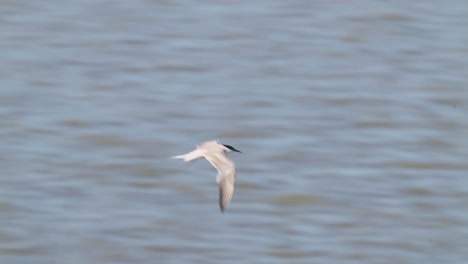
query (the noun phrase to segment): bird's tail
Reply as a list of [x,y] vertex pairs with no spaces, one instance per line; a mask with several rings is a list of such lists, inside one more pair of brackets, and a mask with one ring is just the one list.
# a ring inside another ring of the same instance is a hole
[[182,159],[186,162],[187,162],[198,159],[198,158],[202,158],[204,152],[198,149],[196,149],[188,153],[181,155],[174,156],[171,158],[178,159]]
[[186,163],[188,160],[186,158],[186,154],[182,155],[178,155],[170,157],[173,159],[183,159]]

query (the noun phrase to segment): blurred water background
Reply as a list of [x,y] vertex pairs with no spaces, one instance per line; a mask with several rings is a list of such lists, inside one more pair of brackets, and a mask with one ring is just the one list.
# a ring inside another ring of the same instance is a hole
[[[468,3],[464,1],[280,1],[187,1],[159,0],[113,1],[4,0],[0,2],[0,263],[68,264],[89,263],[392,263],[468,263]],[[214,170],[206,160],[187,165],[167,157],[192,150],[196,143],[215,138],[244,152],[231,155],[238,167],[237,185],[233,201],[225,214],[219,213]]]

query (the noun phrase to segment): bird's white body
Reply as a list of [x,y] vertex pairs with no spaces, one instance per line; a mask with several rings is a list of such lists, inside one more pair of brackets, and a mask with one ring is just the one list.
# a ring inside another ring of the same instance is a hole
[[232,160],[227,157],[226,152],[234,151],[241,152],[230,146],[221,144],[215,140],[200,143],[195,150],[183,155],[174,156],[171,158],[182,159],[186,162],[192,161],[201,158],[205,158],[217,169],[218,173],[216,179],[219,186],[219,205],[222,212],[223,212],[230,202],[233,195],[236,175],[235,164]]

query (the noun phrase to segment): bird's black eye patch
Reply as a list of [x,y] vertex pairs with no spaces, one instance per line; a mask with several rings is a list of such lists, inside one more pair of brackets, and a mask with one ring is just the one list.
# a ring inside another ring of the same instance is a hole
[[223,146],[224,146],[229,149],[233,150],[234,148],[232,146],[223,144]]
[[224,144],[222,145],[229,149],[236,152],[240,152],[240,153],[242,152],[229,145],[226,145]]

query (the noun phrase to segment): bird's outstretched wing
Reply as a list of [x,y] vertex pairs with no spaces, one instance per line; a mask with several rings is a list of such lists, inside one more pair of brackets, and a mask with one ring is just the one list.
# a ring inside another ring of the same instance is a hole
[[225,212],[224,211],[229,204],[233,196],[234,191],[235,177],[235,169],[228,171],[227,170],[225,174],[219,175],[218,174],[217,180],[219,187],[219,204],[221,212]]
[[236,175],[235,165],[233,161],[226,156],[224,152],[214,154],[205,156],[206,159],[216,168],[218,172],[216,179],[219,186],[219,202],[220,210],[223,212],[229,204],[232,198],[234,190],[235,179]]

